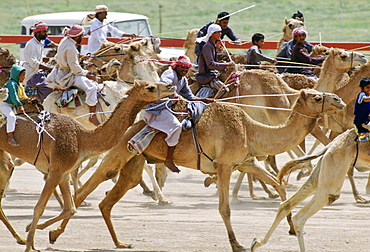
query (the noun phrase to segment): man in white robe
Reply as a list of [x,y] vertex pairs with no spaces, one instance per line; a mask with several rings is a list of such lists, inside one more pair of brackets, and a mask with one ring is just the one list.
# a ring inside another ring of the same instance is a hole
[[90,108],[90,113],[92,113],[89,119],[90,122],[97,126],[100,124],[95,114],[97,101],[97,84],[89,74],[88,76],[88,71],[83,69],[79,64],[78,57],[78,53],[76,46],[81,43],[84,33],[84,28],[78,25],[73,25],[71,29],[65,28],[64,32],[65,36],[61,41],[58,47],[58,52],[55,57],[57,64],[47,78],[46,81],[49,87],[65,89],[73,86],[82,89],[86,94],[86,98],[85,102]]
[[108,31],[113,37],[127,37],[131,39],[136,38],[136,34],[126,34],[125,32],[121,31],[115,27],[106,19],[107,15],[108,7],[104,5],[97,5],[95,11],[95,18],[90,28],[90,35],[88,41],[88,53],[93,53],[99,49],[100,49],[102,43],[107,42],[107,35]]

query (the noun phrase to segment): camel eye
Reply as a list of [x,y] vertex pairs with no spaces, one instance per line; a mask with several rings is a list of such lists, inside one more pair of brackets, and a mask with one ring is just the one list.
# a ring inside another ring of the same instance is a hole
[[315,96],[314,100],[315,98],[315,102],[316,100],[318,102],[322,100],[322,96]]
[[147,88],[149,92],[154,92],[155,91],[155,87],[154,86],[151,86],[147,87]]

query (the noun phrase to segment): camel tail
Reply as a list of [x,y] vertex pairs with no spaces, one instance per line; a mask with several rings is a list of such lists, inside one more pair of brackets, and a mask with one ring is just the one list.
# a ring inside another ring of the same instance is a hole
[[323,155],[324,155],[328,148],[328,146],[326,146],[322,151],[316,154],[305,156],[289,161],[281,168],[277,176],[277,179],[279,184],[282,184],[284,177],[285,176],[287,176],[293,172],[297,170],[302,169],[305,165],[306,167],[306,163]]

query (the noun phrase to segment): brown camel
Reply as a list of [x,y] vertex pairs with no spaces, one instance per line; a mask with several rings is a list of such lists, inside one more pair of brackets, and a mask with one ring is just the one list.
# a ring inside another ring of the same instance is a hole
[[42,150],[39,152],[38,148],[30,148],[30,146],[36,146],[38,142],[39,136],[35,129],[34,123],[28,120],[27,121],[19,120],[15,132],[15,137],[21,146],[13,147],[6,143],[6,135],[5,128],[2,127],[0,135],[0,149],[20,158],[30,163],[35,164],[36,168],[42,172],[48,174],[44,188],[35,207],[32,222],[28,228],[28,234],[26,242],[26,251],[35,251],[34,246],[34,237],[36,228],[39,220],[51,195],[58,184],[62,194],[64,205],[64,209],[60,215],[52,219],[52,221],[57,221],[71,216],[76,211],[70,189],[69,182],[69,172],[80,165],[80,163],[89,158],[100,154],[107,151],[115,145],[126,130],[134,121],[138,112],[146,105],[158,99],[174,93],[174,87],[163,83],[153,83],[142,81],[134,84],[134,87],[127,92],[127,97],[122,99],[108,120],[94,130],[88,130],[71,117],[59,114],[52,114],[52,119],[45,124],[45,130],[55,138],[55,140],[43,133],[42,142]]
[[[15,166],[11,155],[1,150],[0,151],[1,160],[0,165],[0,218],[16,240],[18,244],[25,244],[25,239],[20,236],[18,232],[14,229],[9,220],[3,211],[2,204],[2,199],[12,174]],[[22,99],[21,101],[25,110],[27,114],[37,113],[41,112],[42,108],[41,104],[38,103],[37,99]],[[3,90],[5,89],[0,89],[0,91]]]
[[314,195],[292,218],[300,249],[300,251],[304,252],[305,248],[303,236],[304,232],[304,226],[307,220],[326,205],[330,205],[339,198],[341,189],[346,175],[349,170],[353,166],[369,169],[370,158],[369,154],[370,142],[355,142],[356,133],[354,129],[348,130],[337,137],[318,154],[309,156],[302,157],[296,160],[290,161],[280,170],[279,179],[295,170],[303,163],[321,156],[313,172],[309,178],[301,187],[297,192],[279,206],[277,214],[273,223],[262,240],[255,238],[252,243],[252,251],[261,246],[267,243],[269,239],[283,218],[294,208],[310,196]]
[[[219,202],[219,210],[225,224],[233,251],[247,251],[237,241],[230,221],[229,190],[230,176],[233,170],[247,172],[270,184],[276,189],[283,201],[285,197],[285,190],[276,184],[275,177],[264,170],[257,161],[256,157],[280,153],[290,149],[295,146],[315,127],[317,119],[321,114],[343,108],[345,104],[334,94],[325,94],[312,90],[303,90],[296,102],[293,111],[284,125],[276,126],[267,126],[253,120],[239,107],[215,103],[208,106],[204,112],[202,117],[196,126],[198,138],[204,152],[213,160],[211,161],[202,156],[202,163],[201,172],[211,174],[217,174],[218,178]],[[108,152],[97,169],[87,182],[78,190],[75,200],[76,207],[102,182],[120,172],[119,179],[113,188],[99,205],[102,214],[117,248],[128,248],[132,245],[121,242],[117,237],[111,221],[111,209],[128,190],[134,187],[140,182],[142,173],[142,164],[145,158],[151,162],[158,163],[164,161],[167,149],[163,133],[158,133],[142,155],[136,156],[127,150],[127,141],[143,127],[144,123],[140,121],[130,128],[121,139],[119,143]],[[197,153],[194,147],[191,132],[187,131],[181,133],[180,141],[174,153],[174,162],[178,165],[197,169],[197,159],[188,157],[196,157]],[[58,229],[50,231],[49,237],[51,242],[55,242],[58,237],[64,230],[69,218],[66,218]],[[48,222],[39,226],[44,228],[52,223]]]
[[16,59],[14,55],[10,53],[8,49],[6,48],[1,48],[0,46],[0,66],[2,66],[0,73],[0,87],[1,87],[8,81],[11,68],[12,65],[16,63]]
[[279,41],[277,49],[277,53],[280,52],[283,47],[284,43],[290,41],[292,38],[292,31],[296,28],[300,27],[304,27],[304,23],[302,21],[294,19],[289,19],[285,18],[285,24],[282,31],[283,31],[283,36]]

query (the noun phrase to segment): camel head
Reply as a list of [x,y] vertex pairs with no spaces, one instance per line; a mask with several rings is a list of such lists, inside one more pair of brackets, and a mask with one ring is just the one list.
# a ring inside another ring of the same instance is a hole
[[283,30],[284,35],[283,35],[285,40],[289,40],[292,39],[292,31],[296,28],[300,27],[304,27],[304,23],[302,21],[295,19],[289,19],[285,18],[285,27],[284,25],[282,32]]
[[323,113],[328,113],[340,110],[347,106],[336,94],[316,91],[315,89],[304,89],[300,91],[300,96],[297,100],[293,110],[299,113],[307,116],[316,117],[320,116]]
[[21,99],[21,101],[23,105],[24,109],[26,113],[30,113],[34,112],[39,113],[43,110],[43,107],[41,103],[35,98],[23,98],[25,99]]
[[329,48],[325,46],[321,45],[316,45],[312,48],[312,52],[310,54],[311,57],[322,56],[327,56],[329,52]]
[[107,63],[102,66],[99,71],[101,76],[102,81],[111,80],[115,80],[117,77],[117,71],[119,71],[121,67],[122,63],[115,59],[112,59]]
[[194,48],[196,39],[199,31],[199,29],[194,29],[190,30],[187,30],[187,35],[186,40],[184,44],[184,47],[185,49],[190,48]]
[[0,88],[0,101],[5,101],[8,97],[8,89],[6,88]]
[[0,65],[6,67],[10,67],[14,64],[16,63],[16,57],[12,54],[11,54],[7,48],[1,48],[0,46]]
[[156,83],[147,81],[139,80],[140,81],[135,81],[134,86],[125,93],[129,96],[132,95],[136,95],[137,99],[149,103],[154,102],[162,98],[166,97],[175,93],[176,89],[176,87],[172,85],[166,83],[158,82]]
[[324,64],[328,64],[332,66],[335,66],[335,68],[340,69],[344,72],[347,72],[352,68],[358,65],[362,65],[366,63],[367,61],[366,57],[362,54],[358,52],[350,52],[343,49],[334,48],[330,48],[328,54],[328,55],[323,64],[323,68],[324,68]]

